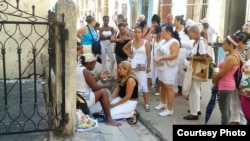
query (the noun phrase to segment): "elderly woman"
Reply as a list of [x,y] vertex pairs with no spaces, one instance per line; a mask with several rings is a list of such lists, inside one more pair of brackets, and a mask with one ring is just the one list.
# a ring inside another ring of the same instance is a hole
[[172,26],[162,27],[161,37],[162,35],[163,40],[161,43],[161,45],[156,52],[155,61],[157,68],[157,73],[160,85],[161,85],[160,96],[161,94],[161,101],[159,105],[155,107],[155,109],[159,109],[166,108],[161,112],[158,114],[161,116],[168,116],[173,115],[174,94],[174,89],[173,87],[175,79],[178,69],[178,57],[180,46],[180,39],[178,33],[174,31]]
[[[175,16],[174,23],[175,27],[176,27],[175,29],[178,33],[180,38],[181,46],[181,55],[182,59],[180,64],[179,62],[178,72],[176,77],[175,84],[178,88],[177,94],[176,92],[175,95],[177,97],[182,95],[182,90],[183,80],[185,75],[184,68],[186,67],[185,65],[185,61],[187,60],[183,60],[187,58],[187,54],[189,55],[191,53],[193,46],[194,41],[189,39],[188,35],[184,33],[186,26],[189,26],[195,23],[193,21],[189,19],[185,22],[184,19],[183,20],[183,15],[177,15],[179,16]],[[184,24],[184,22],[185,23],[185,27]]]
[[[96,23],[95,17],[91,16],[87,16],[86,19],[87,25],[82,27],[81,28],[77,30],[77,36],[80,40],[82,45],[83,45],[83,52],[86,53],[92,53],[92,43],[94,40],[98,40],[99,38],[98,34],[95,29]],[[93,39],[92,37],[93,35]]]
[[[200,29],[198,25],[191,25],[187,30],[189,38],[194,40],[194,44],[191,55],[186,59],[188,60],[205,61],[207,52],[206,51],[206,46],[207,44],[204,38],[200,36]],[[191,88],[189,94],[189,109],[190,113],[189,115],[184,117],[185,120],[198,120],[198,113],[199,115],[201,114],[200,109],[200,94],[201,82],[195,81],[197,80],[192,80],[192,83]]]
[[117,86],[110,98],[111,115],[113,119],[131,118],[132,119],[127,121],[131,124],[135,124],[137,121],[137,115],[135,111],[137,105],[138,95],[138,79],[135,73],[132,69],[130,63],[127,61],[122,61],[118,66],[118,70],[120,74],[122,77],[121,83]]
[[82,65],[76,68],[76,73],[77,81],[76,86],[77,94],[81,95],[86,101],[88,106],[89,107],[93,105],[97,102],[100,101],[101,104],[106,118],[106,124],[116,126],[122,125],[120,123],[113,120],[110,114],[110,107],[108,93],[104,88],[111,88],[111,84],[101,85],[97,85],[97,81],[105,77],[107,77],[108,73],[107,72],[103,72],[98,76],[94,76],[91,71],[95,68],[96,61],[96,57],[91,53],[85,53],[79,58]]

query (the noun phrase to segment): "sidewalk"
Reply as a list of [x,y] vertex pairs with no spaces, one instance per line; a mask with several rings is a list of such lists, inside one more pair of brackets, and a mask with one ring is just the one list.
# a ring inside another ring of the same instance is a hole
[[[210,91],[211,85],[211,80],[202,84],[202,89],[201,93],[202,97],[201,102],[201,110],[202,114],[199,119],[194,121],[184,120],[183,117],[189,114],[187,111],[189,107],[188,101],[186,100],[184,96],[176,97],[174,104],[174,115],[166,117],[161,117],[157,114],[161,111],[154,110],[154,107],[157,106],[160,100],[160,96],[155,96],[153,88],[150,88],[150,112],[146,112],[144,108],[144,101],[142,96],[139,97],[139,102],[137,107],[137,111],[139,114],[139,121],[145,126],[161,141],[173,141],[173,125],[181,124],[190,125],[205,125],[205,115],[206,107],[211,95]],[[139,136],[136,132],[132,127],[137,125],[129,125],[125,120],[120,127],[115,127],[106,125],[102,123],[99,124],[99,128],[88,132],[76,132],[76,135],[71,139],[75,141],[81,140],[88,141],[147,141],[145,139],[141,140]],[[214,110],[208,123],[209,124],[220,124],[220,113],[217,104]],[[99,111],[101,107],[98,102],[94,107],[90,107],[92,111]]]
[[[202,89],[201,93],[202,97],[201,104],[201,110],[202,114],[199,118],[199,120],[193,121],[184,120],[183,117],[189,114],[187,111],[189,107],[188,102],[184,96],[176,97],[174,101],[174,115],[166,117],[161,117],[157,114],[161,111],[154,110],[154,107],[158,105],[160,100],[160,96],[154,96],[154,90],[150,87],[149,101],[150,99],[150,112],[146,112],[144,108],[144,101],[141,95],[139,97],[139,102],[137,107],[137,111],[139,115],[139,121],[149,129],[154,135],[158,137],[160,141],[167,141],[165,140],[172,141],[173,139],[173,125],[180,124],[193,125],[195,124],[204,125],[205,121],[205,113],[206,107],[211,95],[210,89],[211,87],[211,80],[202,84]],[[133,126],[138,126],[136,125],[129,125],[125,120],[120,127],[115,127],[106,125],[103,123],[99,123],[98,128],[85,132],[75,132],[74,136],[69,138],[65,138],[61,137],[60,139],[56,139],[53,136],[53,132],[42,132],[22,134],[6,135],[1,135],[0,139],[6,141],[142,141],[153,141],[153,139],[144,139],[146,138],[141,139],[141,134],[138,133]],[[209,124],[220,124],[220,113],[217,105],[216,105],[212,115],[208,123]],[[95,106],[91,107],[92,112],[100,111],[101,106],[98,102]]]
[[[138,135],[134,130],[126,121],[122,121],[122,126],[117,127],[113,126],[110,126],[100,122],[98,122],[98,128],[93,129],[93,130],[81,132],[76,132],[75,136],[71,139],[69,140],[76,141],[119,141],[140,141],[140,139]],[[98,103],[94,105],[91,107],[90,108],[91,113],[93,113],[101,110],[101,106],[99,102]]]
[[[199,116],[199,120],[189,121],[191,120],[185,120],[182,118],[190,113],[188,113],[189,103],[187,99],[186,101],[185,96],[183,96],[175,97],[174,102],[174,113],[172,116],[162,117],[158,115],[160,111],[155,110],[154,107],[158,105],[160,101],[160,96],[155,96],[152,88],[149,96],[150,104],[150,112],[145,112],[144,107],[144,103],[143,98],[144,97],[140,96],[139,101],[137,108],[137,112],[138,111],[140,115],[140,119],[144,125],[148,127],[161,141],[173,141],[173,125],[183,124],[186,125],[205,125],[205,113],[207,105],[211,95],[210,89],[212,85],[211,80],[210,80],[207,82],[202,83],[201,94],[202,97],[201,102],[201,113],[203,113]],[[219,109],[217,103],[210,118],[207,125],[212,124],[220,124],[220,114]]]

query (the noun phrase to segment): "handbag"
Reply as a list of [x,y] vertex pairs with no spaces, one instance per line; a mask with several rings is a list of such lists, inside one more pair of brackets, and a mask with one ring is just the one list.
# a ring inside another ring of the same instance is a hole
[[132,58],[128,58],[129,63],[130,62],[132,69],[136,70],[137,71],[146,71],[146,64],[140,63],[137,62],[139,61],[135,59],[137,58],[134,58],[136,54],[133,52],[134,39],[133,41],[132,39],[131,43],[130,52],[133,56]]
[[90,114],[90,110],[85,99],[79,94],[77,94],[76,97],[76,107],[77,109],[81,109],[84,114],[89,115]]
[[96,40],[94,39],[90,29],[88,25],[87,26],[88,28],[90,33],[93,40],[92,45],[92,50],[93,54],[101,54],[101,48],[100,39]]
[[190,62],[188,66],[187,64],[187,70],[186,70],[183,82],[182,89],[182,93],[184,96],[188,96],[189,93],[192,85],[192,75],[193,71],[192,62]]
[[[206,82],[208,80],[210,63],[212,62],[212,58],[207,54],[206,55],[206,59],[204,61],[200,61],[194,60],[192,62],[193,71],[192,76],[193,80],[200,82]],[[198,49],[199,51],[199,45],[198,43],[197,52],[195,56],[199,56]]]
[[182,59],[186,58],[186,49],[184,48],[180,48],[179,51],[177,58],[173,60],[168,60],[166,61],[168,66],[170,67],[174,67],[180,64],[181,60],[184,60]]

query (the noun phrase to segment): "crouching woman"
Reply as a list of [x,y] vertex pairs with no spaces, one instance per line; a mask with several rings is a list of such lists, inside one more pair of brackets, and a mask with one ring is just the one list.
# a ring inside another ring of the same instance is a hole
[[107,76],[108,72],[101,72],[99,76],[94,76],[92,72],[90,72],[94,70],[96,62],[96,57],[91,53],[86,53],[79,57],[81,64],[81,66],[76,67],[76,73],[77,81],[76,86],[77,94],[81,95],[86,101],[88,106],[89,107],[93,105],[97,102],[99,101],[100,102],[105,115],[106,119],[105,123],[109,125],[115,126],[119,126],[122,124],[118,122],[114,120],[113,120],[110,114],[110,107],[108,93],[105,89],[106,88],[112,89],[110,84],[100,85],[97,84],[97,81]]
[[114,91],[110,97],[110,103],[111,111],[110,109],[111,117],[114,119],[130,119],[128,120],[127,120],[129,124],[136,124],[137,122],[137,114],[135,111],[137,105],[138,99],[138,79],[135,73],[132,69],[130,63],[127,61],[123,61],[119,64],[118,69],[119,74],[123,77],[122,78],[121,83],[116,87]]

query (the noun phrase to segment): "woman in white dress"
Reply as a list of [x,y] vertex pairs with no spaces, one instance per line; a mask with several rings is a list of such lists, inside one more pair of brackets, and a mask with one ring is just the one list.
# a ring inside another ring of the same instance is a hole
[[124,53],[128,56],[132,66],[132,69],[134,69],[139,80],[139,87],[138,92],[143,94],[145,105],[145,109],[148,113],[150,110],[149,105],[148,94],[149,92],[147,82],[147,73],[150,72],[151,68],[150,69],[151,57],[151,50],[149,42],[145,39],[142,38],[142,31],[141,27],[136,27],[134,31],[134,35],[135,39],[127,43],[123,48]]
[[[160,84],[158,82],[156,65],[155,67],[154,63],[154,59],[156,55],[156,49],[157,51],[160,46],[163,39],[162,40],[161,33],[162,29],[160,25],[156,25],[155,30],[154,28],[155,32],[154,30],[153,36],[151,42],[151,70],[148,74],[148,80],[151,79],[151,81],[147,81],[150,82],[152,82],[152,80],[157,79],[155,81],[155,95],[160,95]],[[150,86],[149,84],[148,86]]]
[[[183,60],[186,59],[191,52],[192,52],[194,40],[190,40],[188,36],[184,31],[186,26],[189,26],[195,23],[191,21],[190,20],[190,19],[185,22],[183,18],[183,15],[177,15],[179,16],[175,16],[174,23],[175,27],[175,31],[177,31],[179,35],[181,44],[181,57],[182,59],[180,64],[179,62],[178,72],[176,78],[176,82],[175,82],[178,88],[178,90],[175,94],[176,97],[182,95],[182,89],[183,81],[185,74],[184,68],[186,68],[185,63],[187,61]],[[184,26],[184,24],[188,24],[186,23],[190,24]]]
[[180,46],[179,40],[180,40],[178,33],[173,31],[173,27],[169,26],[162,28],[162,32],[161,33],[162,37],[164,40],[162,43],[160,48],[158,48],[156,55],[155,62],[157,66],[157,73],[161,87],[160,96],[161,94],[161,101],[159,105],[155,107],[155,109],[159,109],[166,108],[161,112],[158,114],[161,116],[168,116],[173,115],[174,90],[173,87],[176,75],[178,71],[178,57]]

